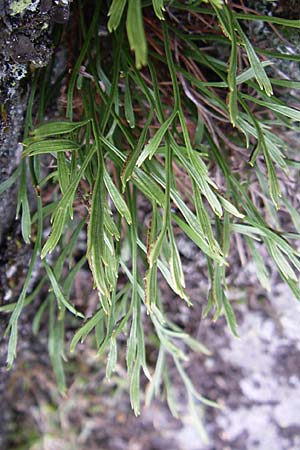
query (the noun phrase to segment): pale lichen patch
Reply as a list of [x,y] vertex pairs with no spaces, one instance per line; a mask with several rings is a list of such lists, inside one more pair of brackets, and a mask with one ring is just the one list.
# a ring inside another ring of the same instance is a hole
[[32,2],[31,0],[15,0],[10,3],[10,8],[11,10],[10,15],[13,16],[20,14],[27,10],[32,11],[32,12],[36,10],[40,1],[41,0],[36,0]]

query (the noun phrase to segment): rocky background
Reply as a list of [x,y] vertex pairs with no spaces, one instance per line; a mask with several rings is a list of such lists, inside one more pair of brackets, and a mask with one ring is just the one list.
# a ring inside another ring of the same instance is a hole
[[[193,314],[167,292],[172,317],[211,351],[211,356],[192,355],[186,365],[186,369],[200,393],[216,401],[221,405],[221,409],[199,407],[203,422],[203,431],[197,427],[187,407],[184,388],[174,372],[174,393],[176,404],[180,405],[181,420],[174,419],[163,401],[156,400],[151,406],[142,408],[140,417],[134,417],[128,400],[127,385],[122,366],[117,366],[117,370],[110,382],[105,380],[104,361],[97,357],[92,338],[79,347],[79,353],[75,356],[69,355],[67,367],[69,390],[65,398],[58,395],[55,381],[46,353],[41,353],[42,343],[32,338],[29,345],[24,345],[19,355],[16,367],[6,385],[12,408],[6,431],[8,440],[3,449],[58,450],[161,450],[165,449],[182,450],[298,450],[300,446],[299,410],[300,406],[300,340],[298,331],[300,318],[300,305],[287,290],[274,270],[272,274],[272,291],[267,295],[257,285],[255,270],[251,262],[245,265],[242,272],[237,269],[233,275],[236,279],[236,288],[228,293],[237,313],[239,338],[232,336],[225,321],[221,319],[216,323],[200,319],[206,296],[206,285],[203,257],[189,241],[181,240],[181,252],[188,283],[192,286],[190,293],[194,302]],[[82,295],[87,295],[92,289],[88,273],[82,270],[77,280],[77,286]],[[94,301],[90,294],[90,304]]]

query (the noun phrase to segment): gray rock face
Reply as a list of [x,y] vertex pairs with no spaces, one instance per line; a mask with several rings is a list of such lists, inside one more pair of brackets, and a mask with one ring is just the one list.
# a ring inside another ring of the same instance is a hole
[[[0,182],[4,181],[11,175],[18,165],[20,159],[21,147],[17,144],[22,138],[22,132],[27,95],[27,84],[28,78],[35,68],[45,66],[48,62],[52,52],[50,34],[53,22],[64,23],[69,19],[69,1],[65,0],[58,1],[44,0],[37,0],[5,1],[1,0],[0,5],[0,137]],[[14,187],[0,197],[0,243],[2,242],[4,234],[9,228],[14,218],[16,203],[16,188]]]
[[[52,52],[52,48],[50,34],[53,23],[65,23],[69,17],[69,0],[54,1],[48,0],[0,0],[0,138],[0,183],[9,178],[16,169],[19,163],[22,149],[19,143],[22,139],[29,80],[35,68],[47,65]],[[8,231],[11,227],[15,216],[17,197],[17,187],[15,185],[0,196],[0,249],[1,255],[0,280],[1,275],[5,276],[5,271],[11,258],[6,254],[8,247],[6,240]],[[2,338],[7,324],[7,316],[1,316],[0,323],[0,398],[5,405],[5,393],[9,375],[5,369],[6,343]],[[6,446],[6,424],[9,419],[9,408],[2,408],[0,412],[0,448],[4,450]],[[0,305],[6,297],[0,293]],[[18,259],[18,248],[12,260]],[[26,340],[26,336],[22,333],[22,338]]]

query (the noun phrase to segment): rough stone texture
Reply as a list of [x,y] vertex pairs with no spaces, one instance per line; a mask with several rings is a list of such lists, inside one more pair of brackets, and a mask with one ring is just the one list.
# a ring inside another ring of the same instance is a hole
[[[54,1],[48,0],[18,0],[0,0],[0,147],[0,182],[5,181],[14,171],[19,163],[22,148],[20,144],[24,123],[24,116],[28,91],[28,81],[35,68],[45,66],[48,62],[52,52],[50,34],[53,23],[65,23],[69,17],[69,0],[63,0]],[[13,187],[0,196],[0,250],[1,254],[0,269],[0,282],[10,270],[9,266],[13,260],[16,264],[11,266],[11,270],[25,271],[28,258],[18,254],[18,249],[22,249],[22,245],[17,246],[11,260],[7,252],[11,246],[10,242],[18,241],[17,235],[7,233],[11,227],[15,216],[17,197],[17,186]],[[2,315],[0,322],[0,335],[2,339],[0,343],[0,397],[3,401],[8,379],[8,374],[5,367],[6,341],[2,341],[7,322],[7,317]],[[9,412],[7,408],[2,408],[0,412],[0,448],[5,449],[5,425]],[[0,304],[4,302],[9,289],[4,292],[0,288]],[[8,236],[11,241],[7,241]]]
[[237,396],[236,402],[217,415],[217,422],[228,442],[233,443],[244,434],[243,445],[239,448],[263,450],[269,448],[273,450],[295,450],[299,448],[300,442],[299,412],[300,404],[300,393],[299,370],[300,364],[300,342],[297,332],[300,316],[300,306],[290,295],[283,284],[279,284],[273,291],[272,307],[274,308],[271,317],[262,311],[257,310],[250,313],[244,309],[243,314],[243,321],[240,327],[240,339],[231,338],[228,348],[223,348],[220,353],[224,361],[224,366],[231,365],[238,367],[242,374],[239,383],[241,395]]
[[[54,22],[63,23],[69,19],[69,1],[36,0],[34,2],[23,0],[21,1],[0,1],[0,27],[1,31],[0,40],[0,127],[0,178],[1,182],[5,181],[13,172],[19,163],[21,148],[18,143],[22,136],[22,132],[27,93],[27,79],[29,74],[33,72],[34,68],[46,65],[49,60],[52,51],[49,33]],[[0,243],[11,224],[15,214],[16,196],[16,189],[15,187],[0,196]]]
[[[156,401],[149,407],[143,407],[139,419],[133,416],[124,386],[124,369],[118,364],[115,380],[105,381],[105,369],[102,361],[97,358],[94,344],[83,344],[73,369],[76,373],[67,396],[58,399],[52,372],[46,362],[42,363],[40,354],[23,356],[24,362],[21,366],[14,382],[14,396],[23,399],[14,406],[18,411],[19,423],[14,425],[24,429],[34,428],[41,438],[32,449],[79,450],[128,450],[161,450],[165,449],[180,450],[300,450],[300,429],[299,425],[300,391],[299,371],[300,363],[300,340],[297,333],[300,316],[300,304],[292,297],[278,277],[274,278],[272,292],[262,301],[253,266],[249,263],[244,271],[244,280],[239,289],[229,291],[230,299],[236,299],[234,306],[238,316],[240,338],[233,337],[223,319],[214,324],[208,319],[201,321],[201,306],[200,291],[194,290],[192,297],[194,301],[193,313],[187,313],[187,329],[213,352],[209,357],[191,356],[186,368],[199,392],[217,401],[224,407],[220,410],[207,408],[203,411],[203,424],[208,436],[208,443],[203,442],[184,401],[184,387],[178,379],[173,388],[177,406],[180,410],[182,422],[176,421],[162,402]],[[193,266],[194,272],[199,253],[195,252],[193,259],[185,260],[184,270]],[[24,389],[19,374],[26,379],[31,389]],[[169,298],[173,306],[178,309],[179,299]],[[251,288],[256,288],[249,302]],[[84,276],[82,282],[85,286],[89,283]]]

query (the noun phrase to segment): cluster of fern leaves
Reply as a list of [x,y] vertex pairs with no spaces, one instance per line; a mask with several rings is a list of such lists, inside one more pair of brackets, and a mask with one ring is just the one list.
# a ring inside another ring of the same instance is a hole
[[[120,358],[120,336],[126,340],[126,363],[131,403],[136,415],[140,412],[141,373],[149,379],[146,402],[163,390],[173,413],[177,414],[170,379],[170,367],[176,367],[186,389],[190,409],[197,418],[197,403],[214,404],[196,391],[184,368],[189,350],[207,353],[207,349],[187,334],[166,316],[158,282],[158,272],[178,297],[178,302],[194,303],[186,294],[184,274],[174,231],[178,229],[197,245],[207,260],[209,287],[204,315],[215,319],[224,314],[232,333],[237,334],[235,314],[227,294],[226,275],[229,271],[232,236],[239,234],[257,267],[258,278],[264,288],[270,289],[268,270],[260,250],[267,250],[279,273],[296,297],[300,297],[298,274],[300,270],[299,252],[294,244],[299,238],[299,214],[290,198],[281,191],[282,178],[299,169],[300,161],[283,137],[287,131],[299,132],[300,111],[284,102],[280,96],[280,88],[289,89],[291,104],[300,86],[300,81],[282,78],[276,71],[276,60],[299,61],[299,57],[272,49],[256,48],[247,34],[251,21],[261,21],[280,30],[299,28],[299,21],[259,15],[221,0],[193,1],[165,1],[114,0],[108,9],[107,32],[99,32],[99,24],[103,17],[101,2],[97,0],[90,22],[85,17],[82,3],[78,8],[81,47],[70,75],[62,74],[67,80],[66,116],[57,121],[44,121],[43,114],[47,101],[57,86],[51,84],[51,69],[35,73],[27,111],[23,158],[20,168],[1,188],[2,192],[19,177],[20,183],[18,209],[21,213],[22,234],[25,242],[34,246],[30,267],[18,302],[0,307],[1,311],[11,314],[9,324],[8,367],[12,366],[17,350],[18,321],[23,309],[28,308],[45,283],[52,287],[34,316],[33,331],[38,335],[41,321],[49,317],[49,353],[62,393],[66,389],[64,371],[65,323],[72,314],[79,325],[71,343],[71,351],[91,333],[95,333],[99,354],[107,354],[106,375],[110,378]],[[88,263],[99,298],[98,307],[91,318],[72,303],[72,287],[76,275]],[[146,347],[149,339],[144,334],[146,321],[150,323],[157,337],[157,360],[155,368],[148,368]],[[141,196],[151,204],[151,221],[147,230],[137,219]],[[46,273],[34,290],[28,294],[31,275],[38,258],[42,261]],[[31,218],[26,185],[29,173],[36,192],[36,212]],[[87,238],[85,255],[78,261],[73,258],[79,236],[84,229]],[[294,232],[282,228],[280,218],[282,210],[296,226]],[[45,192],[53,185],[60,186],[52,202],[44,203]],[[46,153],[52,162],[46,174],[41,169]],[[188,180],[183,186],[175,175],[182,172]],[[45,238],[43,231],[51,218],[51,233]],[[241,171],[231,166],[240,160]],[[34,107],[38,97],[40,107]]]

